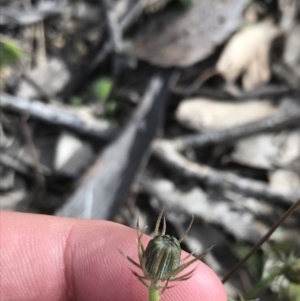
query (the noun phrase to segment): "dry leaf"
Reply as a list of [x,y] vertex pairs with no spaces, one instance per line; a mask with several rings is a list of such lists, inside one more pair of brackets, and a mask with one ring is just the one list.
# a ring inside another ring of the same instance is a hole
[[176,112],[176,118],[180,123],[189,128],[200,131],[205,131],[216,130],[251,122],[272,115],[278,111],[278,109],[272,105],[271,101],[265,100],[256,100],[244,102],[217,101],[205,98],[194,98],[192,99],[188,99],[181,102]]
[[288,193],[300,191],[300,177],[297,172],[289,170],[279,169],[270,172],[269,176],[270,186],[274,188],[275,189],[279,190],[284,193]]
[[138,28],[133,40],[136,55],[140,58],[150,62],[156,65],[168,67],[173,66],[185,67],[193,64],[206,58],[214,51],[215,47],[224,42],[240,25],[242,21],[244,8],[248,5],[249,0],[200,0],[184,9],[180,4],[171,6],[166,9],[148,18],[145,24]]
[[243,165],[262,169],[271,170],[275,167],[280,167],[288,169],[291,168],[299,168],[300,156],[300,131],[299,130],[287,131],[283,131],[279,133],[266,133],[254,135],[250,137],[239,140],[236,144],[236,147],[231,156],[232,161],[236,162]]
[[242,82],[245,90],[250,90],[268,82],[271,76],[270,65],[270,51],[274,40],[281,35],[281,30],[270,21],[268,21],[248,27],[235,34],[228,43],[217,63],[216,69],[223,75],[228,83],[233,83],[238,77],[242,75]]

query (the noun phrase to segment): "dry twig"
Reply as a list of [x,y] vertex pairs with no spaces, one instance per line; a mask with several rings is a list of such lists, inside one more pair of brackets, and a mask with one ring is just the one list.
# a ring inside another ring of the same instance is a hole
[[269,230],[254,247],[250,250],[248,254],[236,264],[226,276],[222,279],[222,283],[226,283],[231,276],[251,257],[263,244],[263,243],[267,241],[278,227],[300,206],[300,199],[292,205],[279,219]]
[[201,188],[195,187],[190,190],[180,190],[175,184],[168,180],[163,178],[154,179],[143,177],[143,179],[139,182],[140,190],[158,199],[160,204],[171,210],[178,218],[178,214],[184,213],[188,216],[192,215],[199,218],[207,223],[219,226],[239,241],[243,241],[255,243],[263,236],[267,227],[264,223],[259,223],[257,218],[250,213],[246,208],[242,208],[234,203],[222,198],[214,199],[210,198]]
[[292,204],[297,197],[281,193],[271,188],[266,184],[262,182],[250,179],[244,178],[229,172],[222,172],[208,166],[202,165],[188,160],[178,152],[170,142],[162,141],[156,141],[153,148],[153,154],[166,166],[173,170],[179,172],[182,176],[199,180],[207,185],[225,189],[229,189],[238,191],[246,195],[252,196],[257,198],[261,198],[271,203],[285,206]]
[[269,131],[282,129],[288,126],[298,124],[300,123],[300,109],[293,111],[286,111],[273,115],[274,116],[264,118],[258,121],[252,122],[242,125],[235,126],[229,128],[203,134],[195,134],[189,135],[175,139],[172,142],[176,149],[180,150],[184,149],[188,147],[197,147],[197,148],[224,143],[232,142],[232,141],[265,131]]
[[97,138],[106,141],[112,139],[116,133],[116,129],[112,127],[105,122],[96,121],[90,115],[88,119],[84,118],[69,107],[61,105],[45,104],[40,101],[27,99],[10,95],[5,93],[0,93],[0,106],[1,108],[29,116],[38,119],[56,126],[59,126],[70,130],[78,134],[86,136],[90,138]]
[[172,92],[175,94],[180,95],[184,97],[195,96],[209,97],[215,99],[222,99],[229,100],[227,99],[242,100],[247,100],[261,98],[276,98],[285,96],[290,94],[295,90],[290,87],[285,85],[267,85],[248,91],[237,91],[240,93],[233,93],[227,89],[218,89],[206,87],[196,86],[198,79],[196,79],[194,83],[187,87],[181,86],[172,87]]
[[101,219],[111,219],[117,213],[119,208],[126,202],[133,184],[141,170],[143,170],[148,160],[149,156],[150,145],[160,128],[167,97],[167,84],[170,74],[152,76],[144,96],[131,119],[118,138],[110,145],[106,148],[86,174],[83,179],[82,183],[65,205],[56,212],[57,215],[86,218]]

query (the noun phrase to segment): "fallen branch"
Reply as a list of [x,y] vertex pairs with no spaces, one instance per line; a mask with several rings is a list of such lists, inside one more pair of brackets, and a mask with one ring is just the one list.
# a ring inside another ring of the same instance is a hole
[[0,107],[5,110],[27,115],[56,126],[62,127],[81,135],[87,136],[87,137],[100,139],[106,141],[110,140],[116,135],[116,129],[112,127],[105,121],[99,121],[92,117],[92,115],[74,108],[69,107],[62,105],[46,104],[36,100],[30,100],[4,93],[0,93]]
[[[267,85],[260,87],[254,89],[249,91],[242,91],[238,90],[238,89],[234,92],[227,88],[223,89],[215,89],[202,86],[203,82],[206,81],[206,74],[202,73],[191,85],[187,86],[174,85],[171,88],[172,93],[185,97],[197,96],[208,97],[215,99],[223,99],[230,100],[228,99],[241,100],[245,100],[261,98],[276,98],[285,96],[290,94],[296,90],[286,85]],[[206,70],[210,72],[210,69]]]
[[161,122],[164,115],[166,99],[167,99],[167,85],[170,74],[166,74],[156,75],[152,77],[143,98],[140,102],[129,123],[117,139],[105,149],[94,164],[88,171],[84,177],[81,184],[67,202],[56,213],[57,215],[64,216],[97,219],[112,219],[126,202],[130,193],[131,187],[139,174],[144,168],[150,155],[150,146],[157,133],[161,126]]
[[262,182],[246,178],[244,178],[229,172],[222,172],[208,166],[202,165],[188,160],[178,152],[170,142],[159,140],[153,145],[153,154],[166,166],[173,170],[179,172],[182,176],[199,180],[209,186],[225,189],[235,190],[245,195],[261,198],[273,204],[281,205],[286,207],[294,203],[294,202],[299,196],[283,194],[271,188],[266,184]]
[[300,109],[292,111],[285,111],[266,118],[261,119],[261,120],[220,130],[203,134],[195,134],[189,135],[172,140],[172,144],[174,145],[177,150],[182,150],[188,147],[194,147],[199,148],[218,144],[231,142],[236,140],[242,138],[265,131],[270,131],[279,130],[291,125],[300,124]]
[[266,224],[260,222],[260,227],[257,227],[258,223],[257,219],[252,213],[233,202],[227,201],[225,198],[216,200],[210,198],[200,187],[193,187],[192,189],[182,191],[176,187],[174,183],[169,180],[161,178],[157,179],[144,178],[139,183],[140,190],[149,194],[158,199],[162,206],[178,215],[184,213],[188,216],[192,215],[197,218],[199,218],[207,223],[216,225],[221,227],[239,241],[245,241],[255,243],[260,239],[268,228]]

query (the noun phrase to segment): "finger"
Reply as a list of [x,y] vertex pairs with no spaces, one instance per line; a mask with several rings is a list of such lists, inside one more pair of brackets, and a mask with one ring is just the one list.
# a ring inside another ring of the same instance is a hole
[[[136,231],[127,227],[112,222],[102,221],[80,220],[29,214],[1,212],[0,221],[2,254],[1,259],[1,272],[0,291],[4,301],[36,301],[65,301],[69,300],[108,301],[129,300],[134,301],[147,300],[147,290],[135,277],[130,270],[134,266],[118,253],[119,248],[134,260],[138,261],[136,241]],[[203,263],[199,263],[190,267],[191,269],[197,267],[192,278],[184,282],[180,282],[173,288],[164,292],[163,301],[173,300],[223,301],[227,299],[223,286],[213,271]],[[149,237],[143,237],[144,244],[149,241]],[[142,275],[136,267],[135,271]]]

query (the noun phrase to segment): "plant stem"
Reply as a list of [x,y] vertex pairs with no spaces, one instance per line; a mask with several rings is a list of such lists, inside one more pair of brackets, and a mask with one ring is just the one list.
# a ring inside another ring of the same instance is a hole
[[247,255],[236,264],[222,280],[222,283],[225,283],[242,265],[260,248],[264,242],[266,242],[277,228],[297,209],[300,205],[300,199],[292,205],[279,219],[269,230],[253,248],[249,251]]
[[160,299],[160,294],[159,292],[153,284],[151,282],[151,284],[148,289],[149,293],[149,301],[159,301]]

